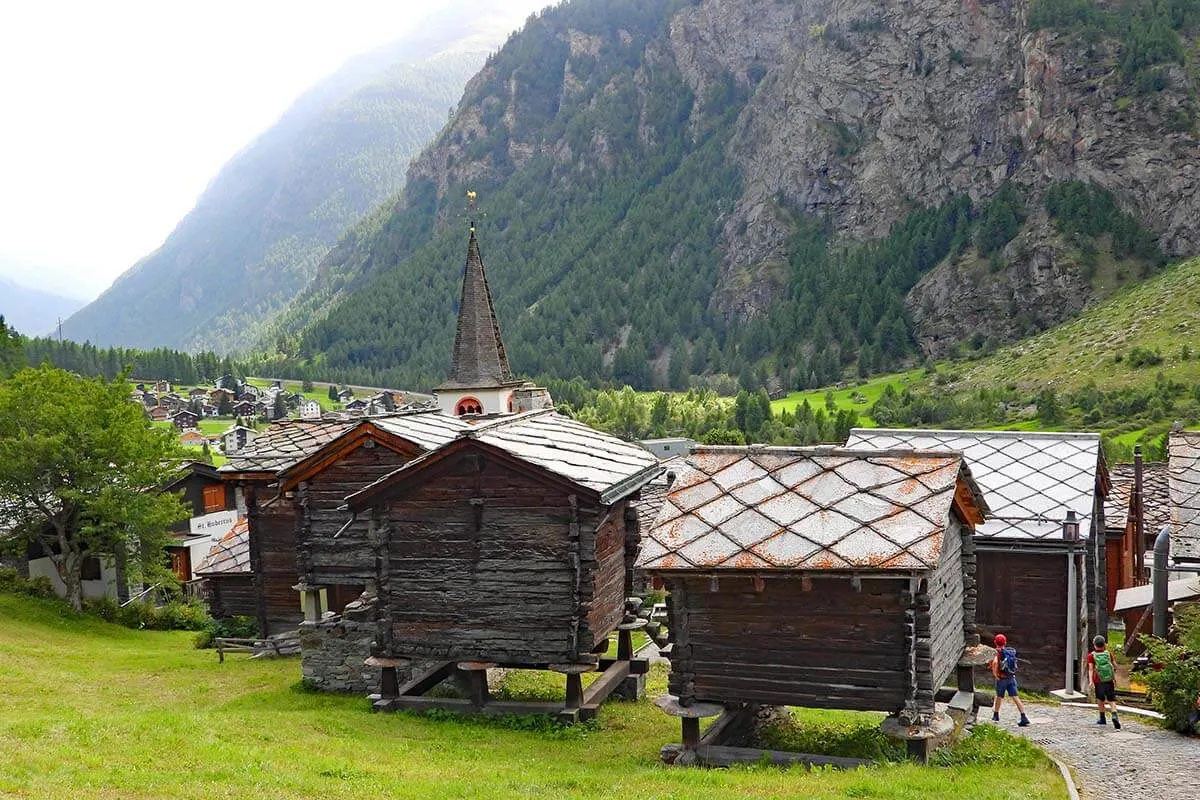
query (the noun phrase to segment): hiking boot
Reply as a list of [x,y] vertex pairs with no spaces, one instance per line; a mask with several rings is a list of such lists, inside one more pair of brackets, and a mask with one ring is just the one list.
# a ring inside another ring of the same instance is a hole
[[993,712],[992,718],[993,722],[999,722],[1000,720],[1000,716],[998,712]]
[[1112,717],[1112,720],[1114,729],[1120,730],[1121,726],[1120,722],[1115,713]]
[[1104,716],[1100,716],[1096,722],[1097,725],[1105,726],[1107,723],[1106,719]]
[[1018,727],[1025,727],[1031,725],[1030,721],[1026,715],[1022,714],[1018,723]]

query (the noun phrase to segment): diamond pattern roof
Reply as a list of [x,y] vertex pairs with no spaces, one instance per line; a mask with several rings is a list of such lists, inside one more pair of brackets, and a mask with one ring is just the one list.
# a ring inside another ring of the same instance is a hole
[[1175,559],[1200,560],[1200,432],[1175,432],[1170,435],[1169,444],[1168,476],[1172,530],[1171,553]]
[[1062,538],[1062,522],[1069,508],[1080,518],[1081,536],[1089,536],[1099,472],[1104,469],[1099,434],[1008,431],[952,431],[930,430],[853,429],[846,447],[886,450],[909,448],[921,450],[955,451],[963,454],[991,509],[987,521],[976,528],[976,535],[981,537],[1049,540]]
[[883,570],[925,570],[935,567],[941,558],[943,534],[961,480],[981,511],[987,511],[960,456],[954,453],[884,452],[828,448],[700,447],[685,459],[654,523],[644,537],[637,565],[650,570],[696,569]]
[[[1145,513],[1144,525],[1147,533],[1153,535],[1164,526],[1171,523],[1171,506],[1168,482],[1168,468],[1166,463],[1151,462],[1143,464],[1143,505]],[[1134,464],[1120,463],[1109,466],[1111,489],[1105,501],[1105,524],[1109,530],[1124,530],[1129,514],[1134,481]]]

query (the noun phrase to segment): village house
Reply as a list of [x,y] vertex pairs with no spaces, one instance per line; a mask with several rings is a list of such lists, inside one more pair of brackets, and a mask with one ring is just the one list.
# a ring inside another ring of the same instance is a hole
[[209,403],[219,408],[223,400],[232,404],[236,397],[235,392],[229,389],[223,388],[215,388],[208,393]]
[[1034,690],[1077,691],[1081,686],[1081,671],[1091,633],[1106,632],[1108,607],[1104,507],[1110,484],[1098,434],[1007,431],[965,431],[853,429],[847,447],[894,451],[904,448],[961,452],[991,509],[987,521],[975,529],[979,594],[977,622],[985,641],[1002,632],[1021,650],[1022,685]]
[[258,612],[258,597],[249,561],[249,520],[243,517],[227,530],[209,549],[207,553],[195,566],[194,576],[202,585],[201,595],[207,604],[210,614],[216,619],[226,619],[237,616],[255,617]]
[[1153,541],[1159,531],[1170,523],[1171,515],[1167,463],[1143,462],[1139,447],[1133,463],[1109,465],[1111,489],[1105,501],[1107,592],[1110,612],[1114,610],[1117,594],[1122,589],[1143,585],[1149,583]]
[[189,429],[182,432],[179,437],[180,444],[191,447],[200,447],[207,443],[208,439],[200,431],[193,429]]
[[191,512],[190,517],[169,528],[176,540],[167,550],[172,570],[181,583],[186,585],[194,579],[193,566],[201,562],[215,543],[237,520],[236,504],[234,494],[215,468],[201,462],[191,462],[181,467],[177,477],[162,490],[181,493]]
[[195,387],[188,391],[188,400],[202,400],[208,398],[209,391],[201,387]]
[[157,422],[161,422],[168,421],[171,416],[171,412],[166,408],[157,405],[149,409],[149,416],[152,421]]
[[1179,431],[1170,433],[1168,448],[1168,479],[1171,513],[1170,557],[1173,564],[1186,567],[1195,566],[1200,573],[1200,431]]
[[243,425],[234,425],[221,434],[222,450],[227,456],[245,449],[257,437],[257,431],[253,428]]
[[189,410],[184,409],[171,414],[169,418],[173,425],[181,431],[195,428],[198,424],[200,418],[199,415]]
[[[683,720],[683,747],[690,760],[718,765],[762,759],[763,752],[740,753],[721,747],[722,722],[701,740],[699,719],[720,714],[729,722],[761,705],[881,711],[894,715],[891,729],[909,742],[910,752],[921,758],[955,727],[936,707],[938,692],[956,673],[962,713],[969,716],[974,706],[973,666],[980,660],[975,622],[975,529],[988,509],[961,455],[944,452],[762,447],[699,447],[678,466],[659,515],[643,540],[637,564],[668,589],[669,693],[659,706]],[[668,747],[663,757],[676,761],[680,750]]]
[[248,400],[240,400],[232,406],[233,415],[237,417],[250,417],[255,416],[258,412],[255,403]]
[[172,387],[169,381],[163,380],[159,380],[153,383],[153,391],[160,393],[169,393],[172,391]]
[[300,419],[315,419],[321,417],[322,411],[319,402],[313,399],[304,399],[300,405]]
[[339,402],[344,404],[353,399],[354,395],[353,391],[347,387],[337,392],[337,398]]
[[694,440],[682,437],[650,439],[639,441],[640,445],[652,453],[662,461],[688,455],[697,444]]

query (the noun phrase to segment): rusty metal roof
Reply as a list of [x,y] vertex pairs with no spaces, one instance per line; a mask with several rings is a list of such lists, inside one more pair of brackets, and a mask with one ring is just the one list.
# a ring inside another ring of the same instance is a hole
[[1173,432],[1169,439],[1168,479],[1172,528],[1171,541],[1171,556],[1177,559],[1200,560],[1200,432]]
[[991,538],[1032,539],[1049,541],[1062,538],[1062,523],[1068,509],[1073,509],[1080,520],[1081,536],[1089,537],[1097,486],[1107,481],[1099,434],[1042,432],[868,429],[853,429],[847,442],[848,447],[887,450],[906,448],[962,452],[992,511],[986,522],[977,528],[976,535]]
[[924,571],[939,564],[944,533],[960,482],[981,513],[987,510],[960,455],[951,453],[858,451],[842,448],[700,447],[689,456],[671,487],[656,521],[643,540],[637,564],[647,570],[706,569],[873,570]]
[[192,572],[207,575],[250,574],[249,539],[248,519],[242,518],[214,544],[207,555]]
[[[1171,506],[1169,493],[1167,464],[1162,462],[1145,462],[1143,466],[1143,505],[1145,512],[1144,526],[1147,533],[1154,533],[1171,522]],[[1129,463],[1118,463],[1110,466],[1111,490],[1105,500],[1105,526],[1111,530],[1124,530],[1129,513],[1134,481],[1134,465]]]

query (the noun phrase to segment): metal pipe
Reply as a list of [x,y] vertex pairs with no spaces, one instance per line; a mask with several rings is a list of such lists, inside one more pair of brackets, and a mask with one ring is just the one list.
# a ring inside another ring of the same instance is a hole
[[1165,639],[1168,631],[1167,623],[1168,589],[1169,574],[1168,563],[1170,548],[1170,526],[1163,526],[1155,540],[1153,551],[1153,565],[1151,578],[1153,586],[1153,634],[1156,638]]
[[1131,505],[1134,511],[1134,534],[1135,585],[1139,585],[1144,578],[1144,561],[1145,539],[1143,497],[1144,485],[1142,448],[1138,444],[1134,450],[1134,479],[1133,496]]
[[1075,560],[1075,551],[1073,547],[1067,554],[1068,568],[1067,630],[1066,654],[1065,655],[1064,688],[1068,694],[1074,691],[1074,676],[1075,648],[1078,631],[1078,607],[1077,584]]

